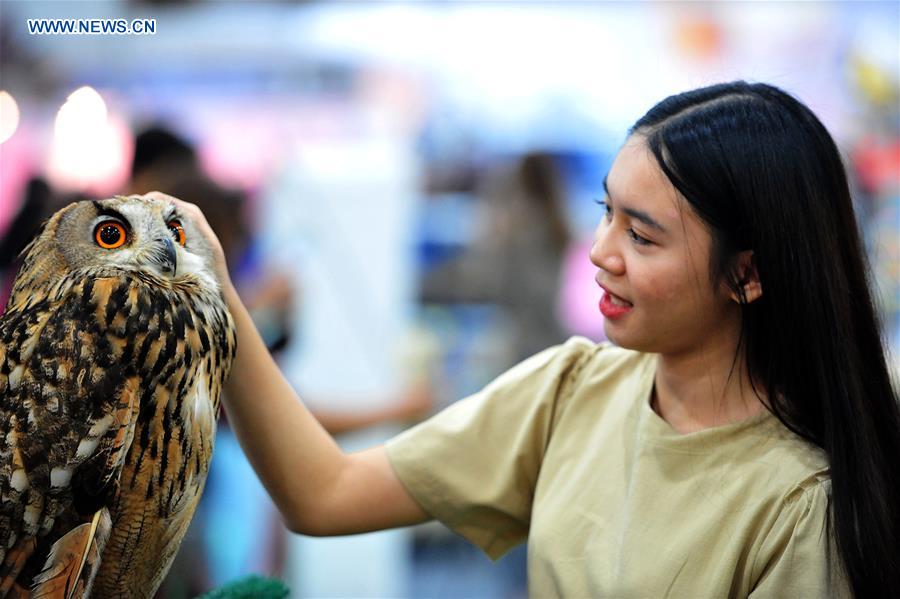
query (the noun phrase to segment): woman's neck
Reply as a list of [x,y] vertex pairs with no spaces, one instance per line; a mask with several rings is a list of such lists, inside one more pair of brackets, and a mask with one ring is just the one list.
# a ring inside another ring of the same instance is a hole
[[718,347],[706,347],[690,353],[675,355],[659,355],[651,404],[654,410],[677,431],[684,434],[740,421],[758,414],[766,408],[755,393],[745,366],[745,358],[742,351],[735,360],[734,349],[719,343]]

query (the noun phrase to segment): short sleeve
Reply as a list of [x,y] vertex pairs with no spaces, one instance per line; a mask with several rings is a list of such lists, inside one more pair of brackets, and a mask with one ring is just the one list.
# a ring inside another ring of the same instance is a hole
[[573,338],[564,344],[541,352],[509,370],[476,394],[455,403],[430,419],[400,434],[386,444],[388,456],[400,480],[426,512],[485,551],[494,560],[527,537],[534,491],[544,453],[559,409],[576,384],[577,372],[597,346],[587,339]]
[[848,598],[852,596],[834,548],[834,542],[828,543],[827,519],[829,480],[822,480],[797,493],[795,498],[790,498],[764,541],[758,554],[754,570],[761,572],[750,594],[750,599],[775,598]]

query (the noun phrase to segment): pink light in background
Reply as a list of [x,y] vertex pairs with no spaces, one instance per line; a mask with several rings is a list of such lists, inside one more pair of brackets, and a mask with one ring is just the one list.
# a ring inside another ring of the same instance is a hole
[[18,210],[20,205],[22,191],[27,180],[39,171],[33,157],[35,153],[33,143],[35,132],[26,123],[22,123],[14,135],[0,145],[0,236],[4,233]]
[[603,318],[599,311],[598,305],[601,298],[601,292],[594,279],[597,269],[590,261],[589,256],[591,241],[571,243],[564,261],[562,279],[562,287],[558,310],[559,319],[571,333],[585,336],[597,342],[606,338],[603,329]]
[[207,113],[201,121],[202,127],[207,133],[202,142],[199,150],[204,169],[216,180],[225,185],[248,189],[256,189],[265,181],[293,141],[291,130],[291,114],[286,114],[280,106],[271,104],[262,109],[260,102],[247,103],[243,102],[211,114]]

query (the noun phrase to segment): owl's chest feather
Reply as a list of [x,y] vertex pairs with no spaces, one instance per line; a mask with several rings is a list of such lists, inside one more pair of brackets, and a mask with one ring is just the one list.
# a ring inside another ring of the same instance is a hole
[[[157,503],[159,516],[164,518],[180,511],[185,498],[201,491],[212,454],[221,389],[230,359],[227,348],[218,342],[227,339],[215,326],[207,333],[190,325],[210,322],[209,314],[186,318],[187,324],[177,322],[164,347],[174,351],[169,366],[161,369],[154,366],[148,370],[154,374],[143,393],[135,437],[123,477],[122,491],[143,495],[149,503]],[[142,372],[148,372],[147,365],[142,365]]]
[[187,529],[203,490],[212,455],[221,389],[234,355],[234,332],[230,317],[222,305],[211,304],[201,311],[185,301],[183,307],[153,321],[161,336],[146,353],[136,352],[135,357],[144,356],[144,362],[135,362],[135,371],[143,374],[141,402],[134,435],[119,481],[119,493],[113,508],[113,531],[97,584],[112,595],[119,593],[118,582],[131,563],[143,563],[147,587],[153,587],[164,575]]

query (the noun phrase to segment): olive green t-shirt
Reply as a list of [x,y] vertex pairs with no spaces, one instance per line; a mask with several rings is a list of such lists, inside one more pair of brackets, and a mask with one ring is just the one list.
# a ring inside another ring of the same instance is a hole
[[529,592],[534,597],[792,597],[833,597],[848,595],[836,558],[826,559],[826,511],[830,482],[825,454],[789,431],[767,412],[735,424],[679,435],[649,406],[657,357],[575,337],[563,345],[546,350],[511,369],[481,391],[389,441],[386,450],[401,481],[425,511],[496,558],[527,537]]

